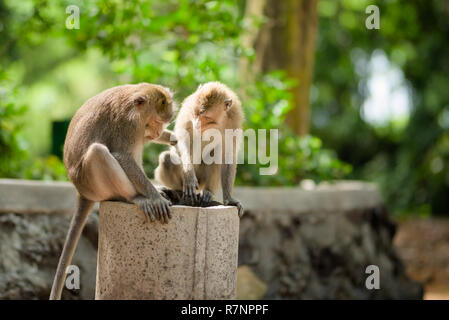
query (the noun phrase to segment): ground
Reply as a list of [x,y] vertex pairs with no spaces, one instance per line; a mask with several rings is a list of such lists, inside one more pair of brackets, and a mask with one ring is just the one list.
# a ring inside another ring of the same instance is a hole
[[449,299],[449,219],[445,218],[439,218],[415,219],[417,218],[399,222],[399,228],[394,240],[394,244],[406,267],[406,272],[412,279],[423,283],[425,292],[424,299]]

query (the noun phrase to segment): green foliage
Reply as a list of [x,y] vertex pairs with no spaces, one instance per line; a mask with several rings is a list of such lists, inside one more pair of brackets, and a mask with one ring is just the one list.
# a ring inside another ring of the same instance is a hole
[[0,176],[5,176],[18,170],[16,161],[24,156],[25,152],[23,144],[19,137],[20,127],[17,123],[17,118],[25,113],[25,107],[17,105],[14,100],[14,90],[6,86],[6,75],[4,72],[0,74],[1,83],[0,81]]
[[52,180],[67,180],[65,169],[60,159],[54,156],[40,157],[31,156],[27,149],[27,143],[21,135],[22,125],[19,118],[28,110],[26,106],[18,104],[16,100],[17,88],[11,88],[10,80],[5,73],[0,73],[0,82],[0,177]]
[[[0,1],[8,17],[5,21],[6,28],[2,30],[7,42],[7,51],[2,52],[2,61],[16,61],[22,69],[32,71],[22,73],[23,93],[26,85],[43,82],[43,75],[53,71],[59,66],[68,65],[77,58],[81,60],[94,50],[98,50],[111,61],[108,66],[102,65],[98,71],[115,84],[144,81],[164,84],[176,90],[176,97],[179,101],[196,89],[199,83],[216,80],[222,81],[240,92],[247,119],[246,128],[261,129],[279,129],[279,170],[275,176],[260,176],[258,169],[264,165],[240,165],[238,172],[237,183],[259,185],[294,185],[304,178],[310,178],[317,181],[345,177],[351,170],[351,166],[339,161],[335,153],[328,147],[323,147],[320,138],[309,136],[301,139],[294,135],[284,124],[285,116],[290,107],[288,90],[293,83],[281,73],[255,76],[255,82],[241,85],[239,77],[238,62],[243,55],[252,59],[254,53],[241,47],[241,34],[245,27],[242,17],[243,1],[170,0],[166,1],[86,1],[82,0],[53,2],[42,0],[25,1],[18,3]],[[28,164],[25,170],[10,171],[9,175],[31,178],[65,179],[61,163],[52,158],[36,160],[33,165]],[[74,74],[78,82],[85,75],[71,71],[59,74],[57,81],[58,92],[65,92],[79,106],[77,91],[72,90],[73,84],[66,80]],[[81,27],[78,31],[65,29],[65,7],[73,4],[81,8]],[[157,164],[157,154],[167,147],[152,145],[146,149],[144,156],[145,171],[151,172]]]
[[[81,28],[77,30],[63,30],[55,28],[54,32],[68,40],[75,47],[82,52],[95,46],[110,58],[112,70],[132,82],[149,82],[162,83],[177,90],[180,97],[184,97],[196,89],[198,83],[220,79],[226,83],[235,77],[234,68],[239,35],[241,31],[241,21],[236,1],[174,0],[150,2],[144,1],[80,1],[72,3],[81,6]],[[54,22],[64,26],[65,14]],[[72,1],[59,5],[61,10]]]
[[[97,47],[110,58],[112,71],[131,82],[149,82],[162,83],[176,90],[178,99],[185,97],[197,88],[198,84],[207,81],[219,80],[235,88],[239,87],[237,62],[241,55],[251,54],[243,50],[240,44],[240,37],[243,24],[241,7],[236,5],[236,1],[173,0],[153,3],[137,1],[87,1],[65,2],[51,5],[45,1],[36,1],[35,5],[40,8],[38,20],[35,11],[28,11],[37,21],[24,21],[22,28],[31,34],[31,28],[36,28],[41,32],[33,38],[33,44],[46,42],[44,34],[49,33],[56,37],[62,37],[68,40],[72,47],[82,53],[90,47]],[[258,168],[262,166],[245,164],[240,167],[237,179],[239,183],[259,185],[294,185],[306,177],[318,180],[342,177],[350,171],[349,166],[342,164],[331,150],[321,149],[321,143],[318,138],[310,137],[300,139],[283,125],[285,115],[289,108],[289,97],[288,90],[292,84],[282,73],[275,73],[261,77],[253,84],[245,84],[246,92],[243,103],[247,117],[246,128],[261,129],[279,128],[279,172],[273,176],[260,176]],[[81,10],[81,28],[77,30],[60,29],[64,24],[65,15],[55,15],[55,12],[62,11],[68,4],[77,4]],[[144,156],[145,169],[149,174],[157,165],[158,154],[167,147],[152,145],[146,149]]]
[[[286,78],[284,72],[275,72],[261,76],[252,85],[248,85],[245,96],[248,98],[244,102],[246,117],[245,128],[257,129],[278,129],[278,172],[274,175],[260,175],[260,168],[267,167],[259,163],[255,164],[248,164],[248,153],[245,151],[245,164],[239,165],[237,183],[251,185],[266,185],[289,186],[298,184],[303,178],[312,179],[317,182],[324,180],[343,178],[352,171],[351,166],[340,161],[332,150],[322,148],[322,143],[319,138],[311,136],[301,138],[295,134],[284,124],[287,113],[291,108],[289,90],[295,82]],[[270,141],[269,134],[266,141]]]
[[23,164],[19,173],[19,177],[23,179],[55,180],[68,180],[66,170],[63,163],[58,157],[53,155],[50,155],[45,157],[35,157],[27,159]]
[[[447,213],[449,206],[449,169],[446,165],[448,148],[445,142],[449,129],[447,112],[449,104],[448,78],[449,70],[449,29],[446,24],[449,15],[444,1],[408,0],[384,1],[347,1],[319,0],[320,19],[314,83],[315,91],[312,111],[313,133],[321,137],[325,146],[335,149],[341,159],[353,165],[354,169],[352,177],[366,179],[380,183],[387,203],[394,209],[401,212],[408,211]],[[394,120],[382,126],[368,124],[361,115],[361,107],[367,95],[368,63],[373,53],[381,49],[393,64],[400,67],[411,90],[413,106],[407,121]],[[368,30],[364,28],[365,13],[364,9],[369,3],[380,6],[380,30]],[[354,17],[356,24],[341,23],[349,16]]]

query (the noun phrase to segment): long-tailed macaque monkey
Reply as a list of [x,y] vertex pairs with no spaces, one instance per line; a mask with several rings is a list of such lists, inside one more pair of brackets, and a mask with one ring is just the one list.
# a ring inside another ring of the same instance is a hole
[[[241,129],[244,118],[240,102],[236,94],[224,84],[217,82],[210,82],[200,86],[192,95],[185,99],[177,117],[174,131],[178,141],[177,145],[170,150],[162,153],[159,158],[159,165],[155,171],[155,179],[169,188],[183,192],[183,203],[189,205],[203,205],[210,202],[219,188],[221,183],[224,204],[238,207],[240,217],[243,213],[243,208],[240,202],[232,197],[232,192],[236,171],[238,141],[234,138],[228,142],[225,138],[225,129]],[[210,129],[215,129],[219,131],[222,137],[220,146],[222,162],[207,164],[201,158],[205,145],[204,140],[196,152],[200,152],[201,162],[194,164],[194,151],[193,134],[199,132],[203,135]],[[225,161],[226,152],[233,152],[231,164]],[[226,143],[232,143],[232,148],[226,148]],[[199,195],[196,194],[197,189],[201,191]]]
[[171,218],[170,202],[163,197],[146,176],[142,168],[142,156],[144,141],[151,140],[161,143],[175,144],[176,140],[164,128],[172,120],[174,111],[171,91],[159,85],[142,83],[134,85],[123,85],[106,90],[91,98],[76,112],[69,126],[64,146],[64,163],[69,177],[79,192],[76,212],[74,213],[59,262],[49,299],[60,299],[65,280],[66,268],[70,263],[81,233],[94,202],[108,200],[122,200],[136,204],[150,221],[158,220],[165,223]]

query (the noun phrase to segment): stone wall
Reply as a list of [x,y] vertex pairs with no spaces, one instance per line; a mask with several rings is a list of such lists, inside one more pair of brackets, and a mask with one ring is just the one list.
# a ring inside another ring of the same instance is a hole
[[[238,298],[301,299],[418,299],[422,297],[421,285],[406,279],[403,266],[392,246],[395,227],[383,206],[378,192],[374,185],[355,182],[341,182],[331,185],[309,186],[302,188],[235,188],[235,196],[243,202],[246,211],[240,225]],[[75,190],[68,182],[56,184],[24,181],[0,180],[0,299],[47,299],[58,260],[69,224],[69,214],[75,204]],[[81,290],[72,292],[64,290],[63,299],[92,299],[94,295],[96,263],[97,229],[97,216],[95,212],[89,218],[73,262],[81,268]],[[367,265],[378,265],[380,272],[380,290],[369,290],[365,288],[366,270]]]
[[[48,299],[50,294],[51,286],[70,221],[70,217],[62,214],[27,214],[5,213],[0,215],[0,299]],[[80,268],[80,290],[74,291],[64,290],[62,299],[93,299],[95,291],[95,278],[97,250],[97,235],[98,217],[97,213],[92,213],[89,218],[80,241],[72,263]]]
[[[342,212],[328,212],[324,211],[299,214],[291,213],[248,212],[245,218],[241,222],[239,254],[239,264],[248,266],[267,286],[262,298],[275,299],[422,299],[422,286],[411,281],[406,277],[404,268],[392,246],[392,240],[395,233],[395,226],[388,217],[383,207],[378,207]],[[380,289],[368,290],[365,285],[366,278],[370,275],[365,273],[368,265],[375,265],[379,267],[380,275]]]

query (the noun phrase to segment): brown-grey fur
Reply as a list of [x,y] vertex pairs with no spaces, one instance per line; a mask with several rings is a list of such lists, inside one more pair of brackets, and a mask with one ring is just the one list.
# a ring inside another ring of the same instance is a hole
[[[184,100],[176,120],[174,132],[179,143],[169,151],[162,153],[159,158],[159,165],[155,172],[156,180],[171,189],[183,191],[185,204],[195,205],[201,205],[212,200],[215,193],[222,187],[224,204],[233,205],[239,207],[239,215],[243,214],[243,209],[239,201],[232,197],[232,188],[234,184],[236,168],[237,143],[234,139],[233,148],[234,163],[230,164],[215,164],[204,164],[192,164],[193,150],[193,120],[198,119],[204,113],[211,122],[212,127],[219,130],[224,138],[226,129],[241,129],[244,118],[240,100],[235,93],[224,84],[217,82],[209,82],[201,86],[191,95]],[[182,165],[173,164],[171,158],[180,160]],[[224,160],[225,145],[222,139],[222,156]],[[196,194],[197,189],[201,191],[200,195]],[[188,137],[184,132],[188,131]],[[190,164],[187,162],[190,157]]]
[[173,118],[173,104],[171,91],[159,85],[144,83],[139,84],[119,86],[106,90],[91,98],[76,112],[69,126],[64,147],[64,162],[70,179],[78,190],[78,204],[72,220],[57,269],[51,293],[49,299],[60,299],[65,280],[65,270],[70,263],[80,235],[90,210],[95,201],[120,199],[135,203],[152,222],[156,219],[166,223],[171,216],[168,200],[164,199],[146,176],[142,168],[142,154],[144,142],[149,139],[160,143],[175,144],[174,136],[164,128]]

